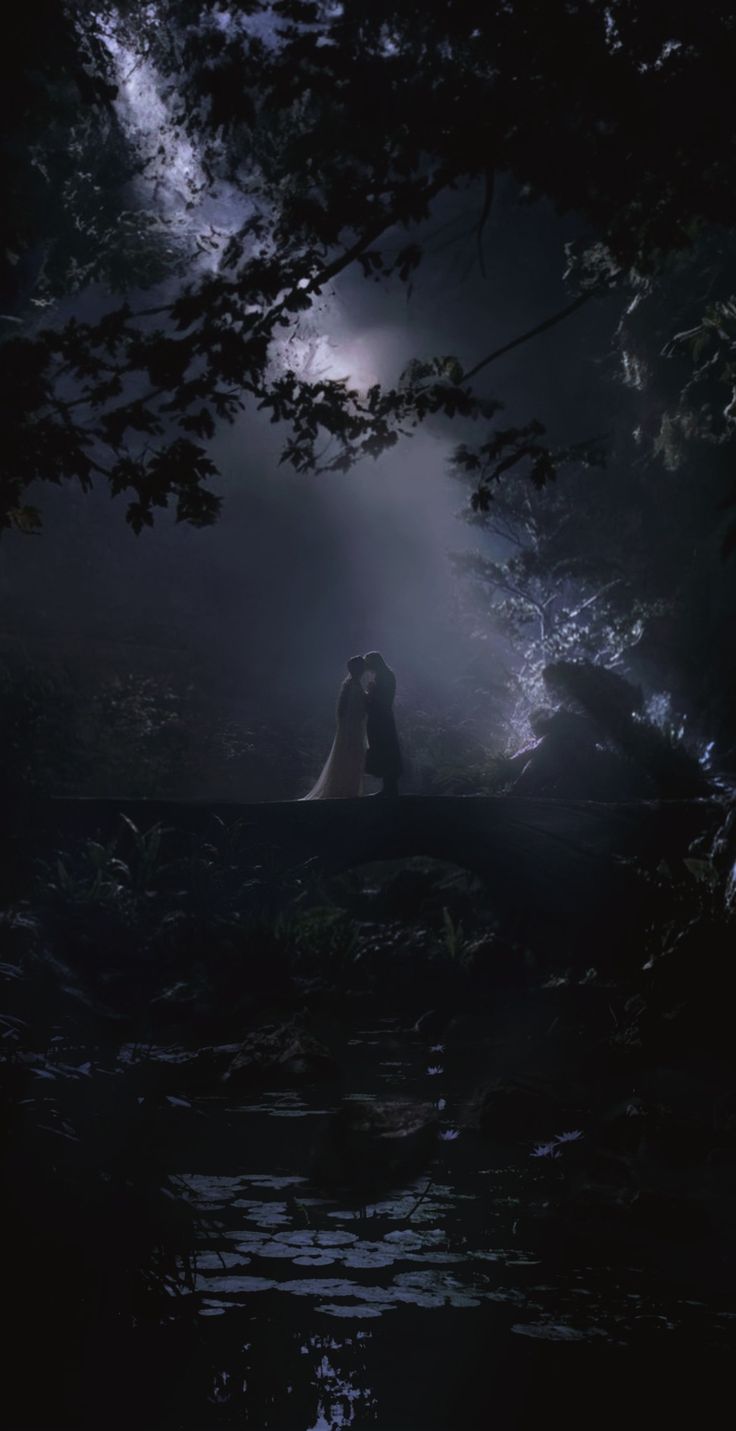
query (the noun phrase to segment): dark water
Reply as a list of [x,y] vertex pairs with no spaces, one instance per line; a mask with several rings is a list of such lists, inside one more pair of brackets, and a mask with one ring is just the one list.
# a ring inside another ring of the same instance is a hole
[[[503,1149],[461,1126],[469,1085],[450,1048],[423,1042],[387,1021],[358,1031],[341,1052],[342,1087],[263,1090],[228,1100],[169,1098],[171,1160],[176,1182],[196,1210],[198,1226],[196,1308],[199,1327],[197,1360],[206,1370],[205,1402],[172,1388],[176,1425],[185,1428],[253,1427],[279,1431],[336,1431],[343,1427],[375,1426],[387,1431],[536,1425],[539,1417],[564,1416],[565,1424],[615,1424],[650,1405],[653,1416],[703,1412],[728,1369],[736,1322],[736,1296],[700,1294],[690,1266],[681,1272],[677,1248],[664,1271],[637,1257],[602,1258],[590,1251],[574,1258],[537,1234],[560,1187],[557,1167],[532,1157],[529,1143]],[[435,1153],[421,1175],[369,1198],[331,1196],[308,1180],[310,1156],[339,1097],[373,1100],[399,1095],[433,1101],[441,1118]]]

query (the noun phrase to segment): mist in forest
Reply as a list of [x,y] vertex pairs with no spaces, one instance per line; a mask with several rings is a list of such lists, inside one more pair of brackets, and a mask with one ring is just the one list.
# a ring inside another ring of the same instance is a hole
[[[535,544],[531,527],[470,523],[470,488],[450,473],[455,445],[482,441],[484,421],[430,416],[375,461],[361,460],[347,472],[296,473],[281,461],[286,430],[251,402],[232,424],[221,421],[209,447],[220,474],[214,486],[223,501],[219,521],[199,531],[159,511],[153,530],[135,536],[125,521],[125,498],[112,498],[104,477],[86,494],[72,483],[42,485],[42,532],[29,536],[11,531],[2,545],[0,656],[61,672],[73,685],[141,678],[195,693],[197,704],[227,721],[313,727],[318,745],[328,738],[345,661],[356,652],[379,648],[397,673],[399,707],[448,726],[466,726],[490,749],[507,750],[529,736],[528,716],[541,697],[542,659],[562,655],[604,662],[643,682],[650,709],[680,732],[689,715],[702,749],[717,735],[731,593],[714,557],[720,478],[710,474],[699,495],[692,480],[667,478],[668,455],[643,479],[634,435],[650,426],[663,399],[641,380],[636,344],[627,352],[620,298],[602,296],[539,333],[534,330],[570,304],[565,275],[569,247],[592,240],[589,224],[499,175],[490,203],[483,181],[460,183],[433,200],[427,219],[407,228],[423,257],[408,281],[383,274],[373,281],[351,266],[273,343],[272,362],[309,379],[344,379],[359,391],[396,386],[410,361],[453,355],[465,369],[511,344],[473,383],[478,394],[498,400],[500,427],[540,420],[551,448],[601,440],[608,470],[560,474],[561,510],[547,525],[539,578],[509,589],[530,620],[504,611],[505,582],[469,583],[455,557],[501,562]],[[171,301],[187,280],[218,271],[228,241],[249,213],[244,190],[210,175],[197,140],[174,121],[170,94],[134,38],[100,19],[99,34],[112,62],[118,88],[112,109],[122,149],[140,159],[128,196],[131,204],[160,226],[182,262],[152,287],[124,293],[133,310]],[[560,630],[548,641],[534,611],[592,610],[599,596],[619,587],[614,623],[627,632]],[[117,299],[104,284],[92,283],[57,299],[33,321],[95,320]],[[695,575],[669,611],[666,594],[691,560],[708,572],[708,586]],[[699,670],[701,624],[715,614],[717,631],[709,670]],[[381,239],[386,257],[402,252],[408,230],[397,226]],[[661,567],[650,580],[647,568],[653,534]],[[631,534],[609,551],[606,535],[620,526]],[[46,257],[30,254],[23,263],[37,275]],[[567,535],[558,554],[553,529],[558,518]],[[537,492],[533,501],[543,514],[549,494]]]
[[[461,681],[502,683],[514,653],[488,622],[464,612],[450,553],[477,548],[496,551],[498,544],[467,523],[468,492],[447,470],[449,453],[464,434],[477,435],[473,425],[431,420],[376,462],[361,462],[351,473],[298,475],[279,463],[282,432],[251,407],[231,426],[222,423],[213,445],[224,506],[215,526],[197,531],[159,515],[154,530],[135,537],[123,521],[122,502],[103,490],[46,489],[43,494],[44,530],[36,537],[13,536],[3,546],[4,637],[10,648],[62,664],[157,669],[193,683],[237,711],[298,719],[300,710],[328,728],[345,660],[355,652],[380,648],[397,671],[400,699],[443,713]],[[484,235],[481,273],[474,224],[477,193],[454,194],[437,205],[422,234],[428,254],[408,295],[353,274],[342,280],[288,343],[282,359],[311,375],[345,376],[358,387],[395,382],[410,359],[453,352],[465,363],[522,332],[565,301],[560,275],[563,245],[577,224],[557,219],[546,205],[519,206],[509,185],[501,191]],[[602,422],[599,368],[590,355],[611,320],[605,304],[510,354],[487,377],[488,389],[502,399],[510,423],[537,414],[554,437],[580,436]],[[92,292],[65,302],[66,312],[93,313],[105,296]]]

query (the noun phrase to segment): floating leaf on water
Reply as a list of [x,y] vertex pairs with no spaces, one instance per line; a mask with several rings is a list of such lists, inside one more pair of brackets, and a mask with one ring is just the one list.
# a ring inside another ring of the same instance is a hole
[[254,1276],[245,1276],[225,1275],[201,1279],[198,1285],[199,1292],[216,1294],[220,1298],[226,1294],[249,1294],[261,1291],[275,1290],[280,1285],[271,1279]]
[[226,1251],[222,1252],[205,1252],[196,1254],[196,1264],[198,1272],[205,1272],[223,1270],[227,1270],[248,1265],[251,1261],[250,1257]]
[[586,1338],[587,1333],[567,1325],[545,1322],[528,1324],[513,1324],[510,1329],[513,1333],[531,1338],[556,1341],[580,1341]]
[[250,1174],[244,1177],[243,1181],[258,1187],[276,1190],[280,1190],[287,1187],[307,1183],[306,1177],[290,1175]]

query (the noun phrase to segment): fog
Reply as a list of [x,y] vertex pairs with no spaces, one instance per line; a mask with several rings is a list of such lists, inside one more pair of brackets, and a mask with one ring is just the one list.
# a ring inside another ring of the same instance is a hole
[[[446,471],[453,443],[481,431],[445,420],[433,420],[378,461],[358,464],[350,473],[298,476],[278,462],[285,432],[252,408],[217,433],[211,452],[221,472],[222,515],[214,528],[193,530],[159,514],[154,529],[136,538],[124,522],[124,498],[112,499],[102,485],[89,494],[46,486],[35,498],[44,513],[44,532],[32,538],[11,533],[2,544],[3,643],[74,666],[184,673],[221,703],[261,714],[304,711],[329,725],[345,660],[354,652],[380,648],[397,672],[400,699],[443,711],[456,681],[473,668],[498,681],[512,657],[483,616],[468,621],[448,554],[489,540],[462,520],[468,494]],[[410,286],[348,271],[275,351],[275,360],[312,376],[348,377],[356,387],[395,382],[410,358],[453,353],[467,367],[534,325],[570,300],[563,286],[564,242],[580,232],[575,218],[559,219],[546,204],[523,204],[509,182],[503,182],[480,235],[481,187],[445,193],[436,201],[428,220],[411,231],[426,255]],[[141,161],[131,197],[164,225],[173,245],[188,255],[189,272],[215,268],[225,243],[244,219],[246,199],[227,182],[206,183],[207,164],[171,118],[169,97],[145,54],[135,54],[123,30],[100,23],[118,78],[117,123]],[[475,388],[503,399],[509,424],[542,418],[553,441],[579,440],[610,424],[611,392],[602,413],[601,374],[589,355],[604,351],[614,314],[600,303],[508,355],[477,378]],[[115,299],[95,290],[59,304],[52,318],[71,312],[93,318]],[[386,255],[406,244],[407,232],[398,230],[381,241]],[[143,306],[158,302],[150,291]]]
[[[346,474],[297,475],[278,461],[285,432],[252,408],[217,434],[211,450],[221,472],[222,515],[214,527],[197,531],[157,514],[155,527],[137,538],[124,523],[124,498],[112,499],[101,484],[88,496],[67,485],[38,493],[45,524],[39,536],[10,535],[2,544],[3,640],[74,666],[103,662],[106,668],[174,671],[211,692],[213,700],[250,713],[313,717],[328,731],[346,658],[355,652],[378,647],[398,674],[399,699],[443,712],[457,680],[480,663],[485,679],[499,679],[512,656],[486,624],[463,621],[449,554],[488,540],[464,521],[468,494],[447,472],[448,455],[461,437],[482,436],[482,426],[434,419],[376,462],[363,462]],[[510,185],[503,186],[483,235],[483,270],[478,257],[477,216],[482,195],[472,190],[445,196],[416,234],[427,254],[409,293],[398,283],[367,281],[351,271],[316,304],[282,358],[314,375],[347,376],[357,387],[395,382],[409,358],[453,353],[468,367],[568,302],[562,279],[564,242],[577,232],[575,220],[561,220],[545,205],[520,204]],[[505,357],[476,380],[476,388],[503,399],[509,424],[541,417],[554,441],[586,438],[610,422],[610,390],[603,416],[600,370],[589,355],[602,349],[614,315],[600,302]],[[98,308],[101,296],[83,293],[71,306],[79,312]]]

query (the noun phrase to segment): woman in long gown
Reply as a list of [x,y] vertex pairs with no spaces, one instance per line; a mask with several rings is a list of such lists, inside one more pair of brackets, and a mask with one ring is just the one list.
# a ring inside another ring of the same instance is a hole
[[362,684],[365,663],[362,656],[356,656],[347,662],[348,675],[341,687],[338,699],[336,732],[332,747],[321,774],[311,790],[303,799],[308,800],[359,797],[362,791],[366,746],[366,697]]

